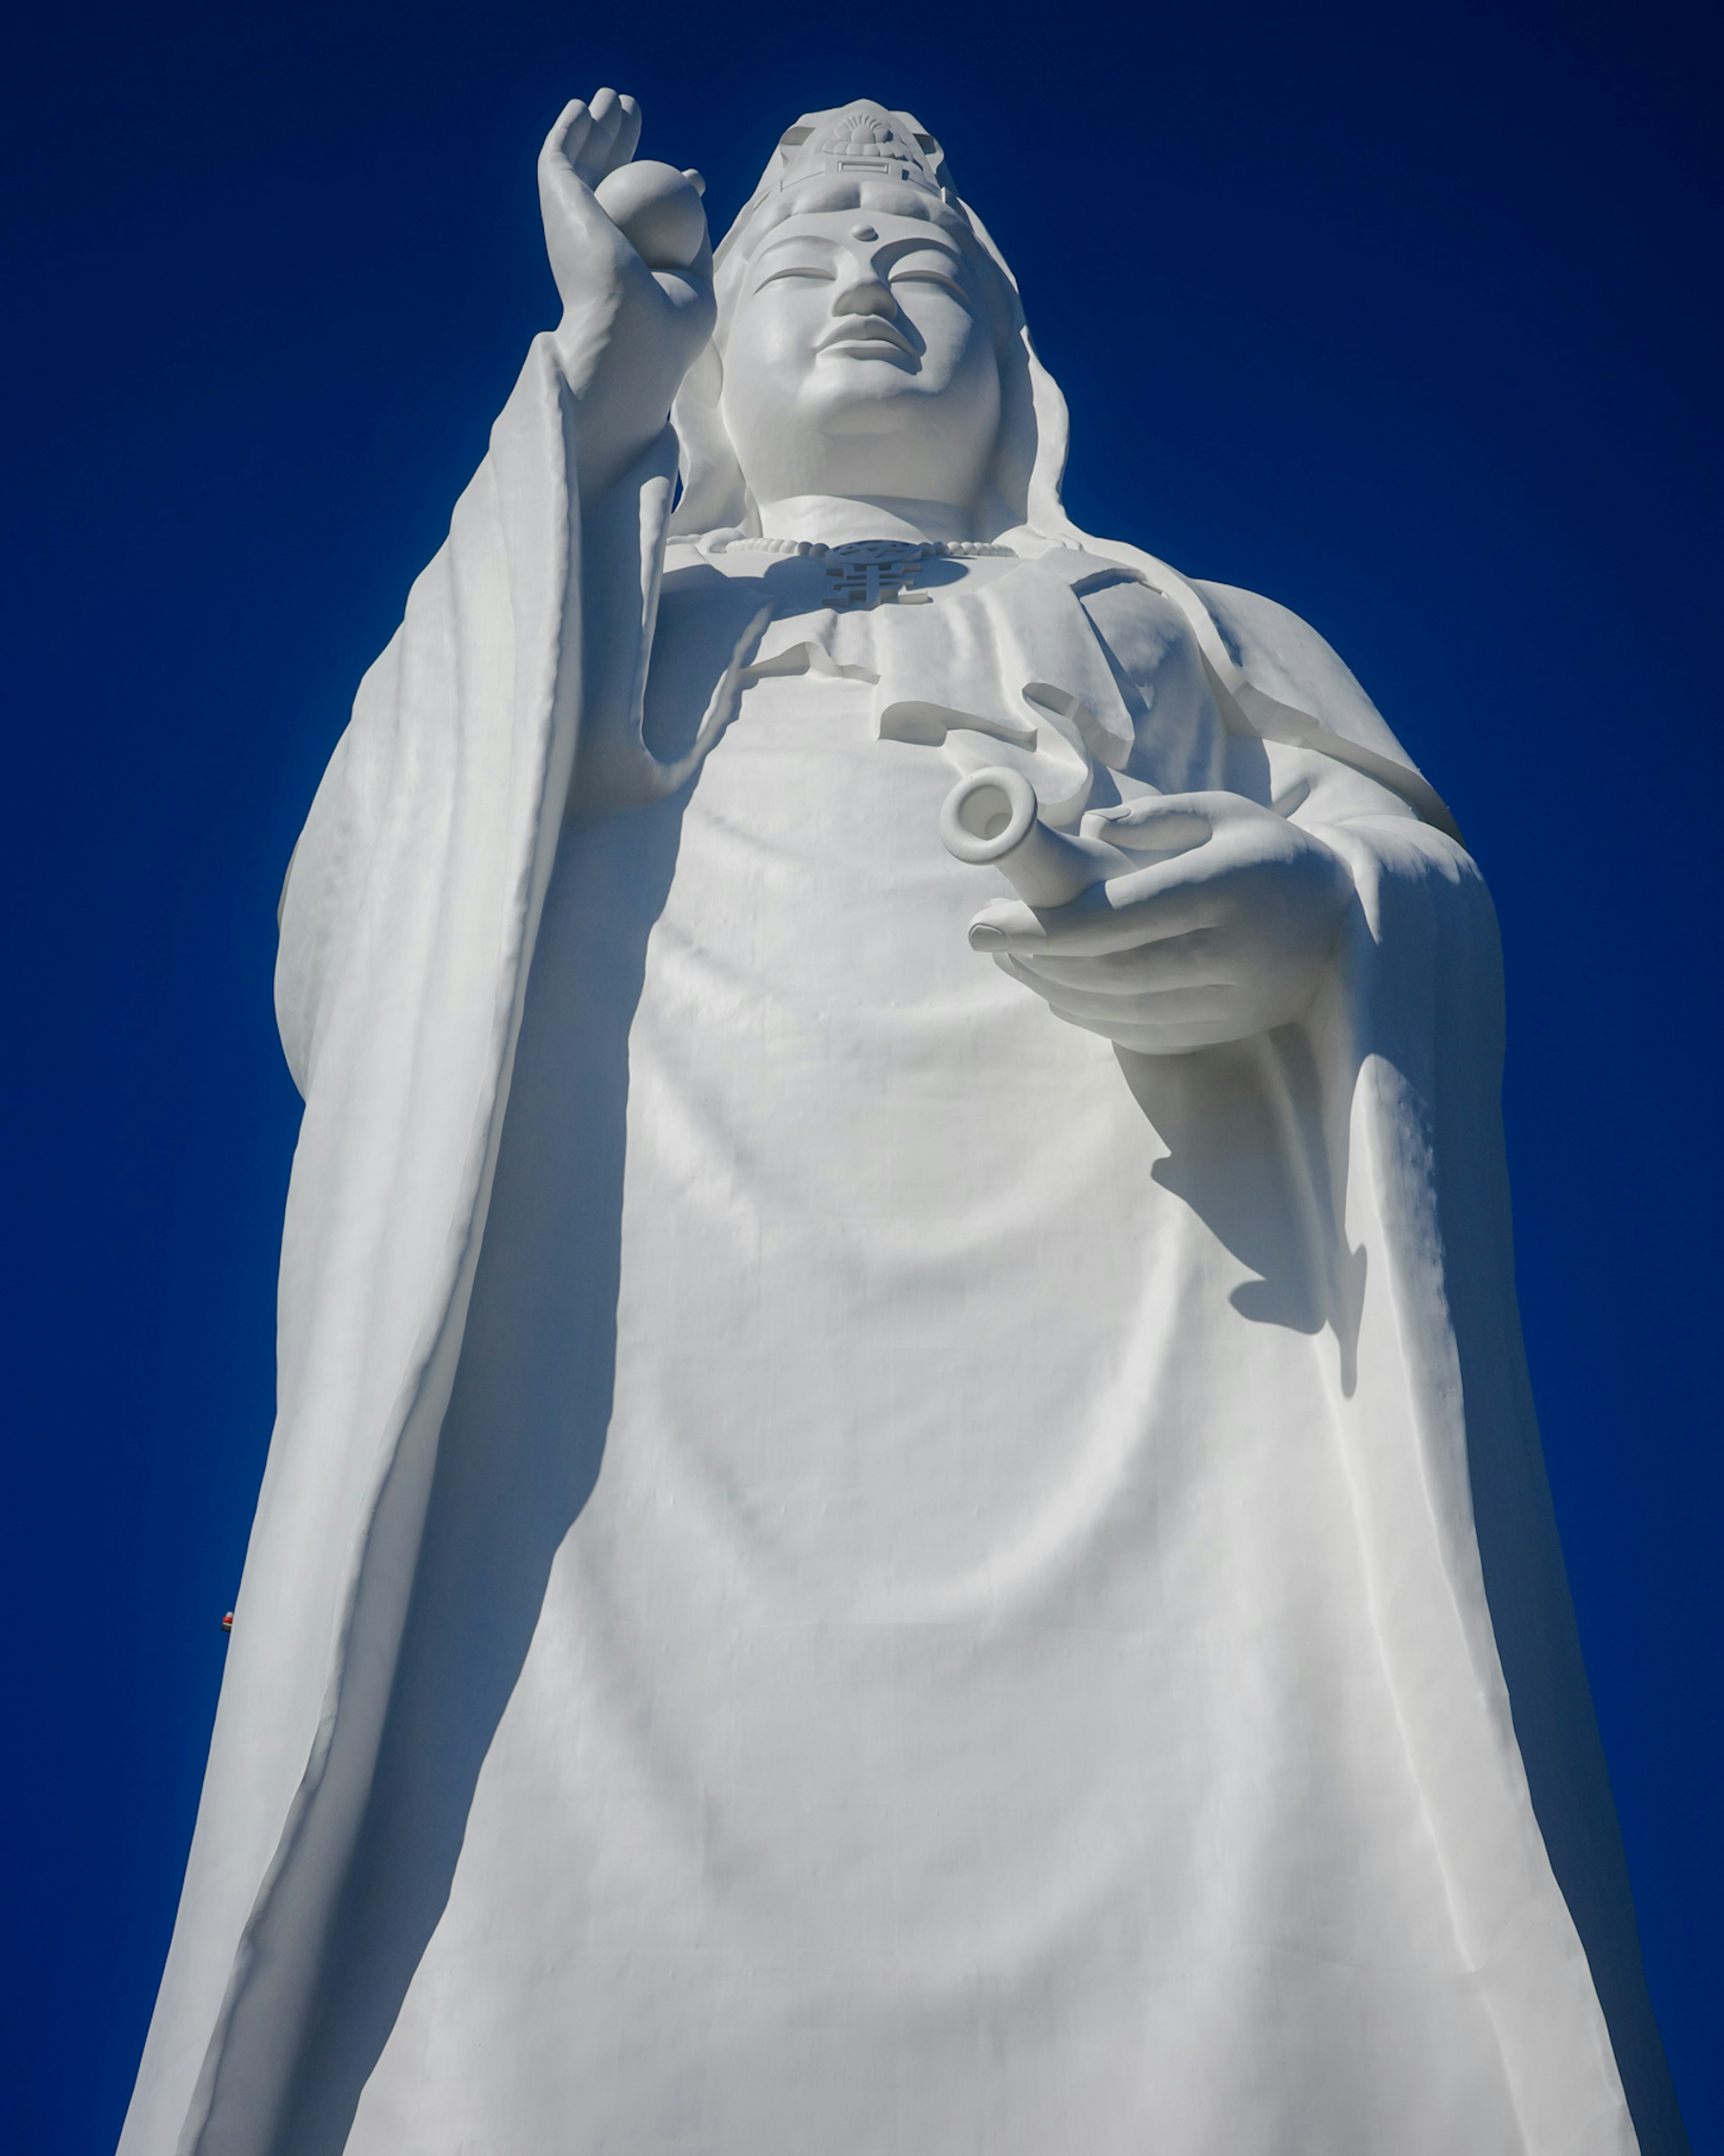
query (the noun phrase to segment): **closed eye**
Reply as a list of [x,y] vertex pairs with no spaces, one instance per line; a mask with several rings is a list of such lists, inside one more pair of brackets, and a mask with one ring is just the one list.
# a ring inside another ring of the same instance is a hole
[[773,282],[787,279],[809,279],[832,282],[835,273],[829,268],[810,265],[793,265],[783,268],[769,275],[755,288],[757,291]]
[[954,279],[935,270],[921,269],[893,272],[889,280],[893,286],[901,284],[924,284],[942,287],[962,300],[967,298],[962,288]]

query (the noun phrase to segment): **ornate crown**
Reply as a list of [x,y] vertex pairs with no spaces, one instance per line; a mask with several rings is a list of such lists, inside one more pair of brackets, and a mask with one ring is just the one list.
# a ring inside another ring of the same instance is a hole
[[950,200],[954,198],[945,175],[943,153],[936,139],[919,128],[912,116],[864,100],[824,112],[805,115],[781,136],[777,154],[776,192],[825,175],[886,180],[921,188]]

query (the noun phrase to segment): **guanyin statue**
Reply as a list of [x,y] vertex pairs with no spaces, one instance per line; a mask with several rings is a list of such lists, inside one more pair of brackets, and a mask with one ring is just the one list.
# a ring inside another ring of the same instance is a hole
[[[1441,801],[1330,647],[1283,607],[1077,530],[1060,506],[1067,422],[1002,257],[917,121],[865,100],[799,120],[714,258],[695,175],[633,161],[639,116],[608,91],[563,113],[540,168],[562,324],[535,341],[480,467],[359,697],[300,840],[283,899],[278,1008],[305,1109],[282,1254],[280,1405],[178,1926],[123,2147],[127,2156],[1613,2156],[1686,2148],[1640,1975],[1633,1914],[1546,1490],[1515,1309],[1499,1109],[1500,960],[1490,900]],[[1108,334],[1108,290],[1070,295]]]

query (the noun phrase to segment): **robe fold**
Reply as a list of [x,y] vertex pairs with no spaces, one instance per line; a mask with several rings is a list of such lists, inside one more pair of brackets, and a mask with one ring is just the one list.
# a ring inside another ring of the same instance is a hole
[[[1491,902],[1439,801],[1328,646],[1283,608],[1060,529],[964,598],[852,619],[741,596],[738,564],[664,539],[673,444],[656,444],[608,509],[613,558],[583,582],[562,383],[541,338],[319,788],[285,892],[277,1004],[305,1113],[283,1238],[279,1405],[181,1911],[121,2156],[1287,2156],[1680,2155],[1546,1485],[1515,1313],[1499,1110],[1500,964]],[[1365,784],[1364,808],[1320,826],[1352,870],[1358,897],[1309,1017],[1234,1049],[1139,1058],[1058,1020],[962,942],[962,920],[997,887],[940,853],[931,819],[957,767],[1018,757],[1044,793],[1142,758],[1142,785],[1276,785],[1265,742]],[[661,775],[629,805],[565,819],[585,709],[595,772]],[[990,657],[932,685],[912,645],[962,603]],[[714,660],[675,673],[709,598]]]

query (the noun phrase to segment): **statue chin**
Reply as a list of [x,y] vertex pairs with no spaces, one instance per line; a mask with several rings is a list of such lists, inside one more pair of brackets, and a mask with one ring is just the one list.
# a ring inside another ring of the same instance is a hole
[[995,451],[998,424],[998,396],[972,382],[932,393],[885,362],[822,359],[812,387],[748,385],[726,397],[725,418],[752,499],[761,504],[811,497],[914,501],[938,507],[944,524],[968,518]]

